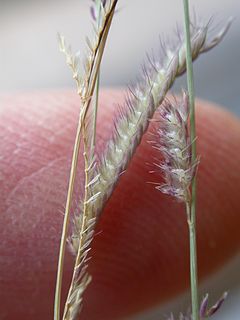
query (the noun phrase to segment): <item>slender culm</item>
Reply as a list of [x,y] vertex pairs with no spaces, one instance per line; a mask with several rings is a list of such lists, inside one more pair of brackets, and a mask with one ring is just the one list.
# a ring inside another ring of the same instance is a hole
[[[192,312],[192,316],[193,320],[199,320],[199,308],[198,285],[198,279],[197,256],[196,226],[196,207],[197,185],[196,176],[194,176],[191,182],[191,196],[189,200],[190,201],[186,201],[186,208],[187,220],[189,231],[189,239],[190,261],[190,272],[191,290]],[[189,95],[190,115],[190,130],[191,152],[191,164],[194,165],[197,156],[196,145],[195,113],[195,99],[194,82],[193,67],[191,51],[190,19],[189,12],[189,4],[188,0],[183,0],[185,36],[186,56],[187,82],[188,91]]]

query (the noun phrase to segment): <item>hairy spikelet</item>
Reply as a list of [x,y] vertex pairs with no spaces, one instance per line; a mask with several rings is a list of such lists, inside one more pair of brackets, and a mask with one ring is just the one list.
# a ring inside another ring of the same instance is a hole
[[164,193],[174,197],[180,202],[189,203],[191,197],[190,192],[190,186],[195,175],[196,169],[199,161],[197,160],[193,162],[191,155],[191,145],[188,127],[189,107],[188,97],[186,93],[183,93],[183,97],[181,102],[177,101],[173,102],[166,100],[163,104],[160,110],[160,123],[161,125],[157,132],[158,137],[153,146],[160,151],[164,157],[164,161],[155,165],[163,172],[165,183],[156,187],[159,190]]
[[85,216],[81,215],[80,221],[78,221],[81,232],[80,243],[78,243],[80,249],[77,253],[77,257],[79,262],[75,264],[72,282],[71,289],[68,296],[65,306],[63,319],[77,319],[79,314],[81,310],[83,297],[82,297],[84,292],[91,280],[91,277],[87,271],[88,266],[89,256],[90,247],[93,236],[95,223],[96,223],[96,219],[87,217],[83,222],[84,217]]
[[[114,136],[110,141],[97,166],[95,174],[98,178],[92,187],[92,194],[99,194],[93,205],[93,210],[96,214],[101,212],[104,205],[111,195],[121,172],[124,171],[135,150],[140,142],[142,137],[148,126],[149,121],[158,107],[160,106],[165,97],[167,92],[171,87],[175,79],[185,71],[186,67],[186,60],[185,45],[183,41],[176,45],[175,49],[170,52],[161,66],[159,63],[152,63],[151,76],[147,76],[145,83],[138,86],[130,95],[126,102],[125,112],[120,115],[115,124],[115,132]],[[196,27],[192,28],[191,42],[192,58],[195,59],[202,53],[207,51],[219,43],[228,29],[230,24],[229,22],[226,27],[217,36],[212,39],[208,40],[208,27]],[[77,232],[72,235],[75,240],[75,252],[77,249]]]

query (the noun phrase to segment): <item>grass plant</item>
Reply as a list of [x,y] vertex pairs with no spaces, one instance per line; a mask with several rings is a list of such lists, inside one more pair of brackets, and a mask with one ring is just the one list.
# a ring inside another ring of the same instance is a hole
[[[162,120],[162,126],[159,130],[159,149],[165,157],[165,163],[158,164],[165,176],[165,184],[157,187],[162,191],[173,196],[179,201],[185,203],[188,220],[190,239],[192,305],[192,320],[197,320],[212,315],[219,307],[227,295],[222,296],[215,306],[209,309],[207,307],[208,297],[204,298],[200,308],[198,301],[197,276],[196,243],[195,221],[196,187],[195,177],[198,160],[196,156],[196,148],[192,62],[201,54],[211,49],[221,41],[229,27],[229,23],[213,38],[209,37],[209,24],[203,25],[190,24],[188,8],[188,1],[184,0],[185,32],[185,39],[180,33],[176,42],[173,46],[164,48],[162,57],[155,61],[150,59],[149,64],[145,69],[142,81],[130,90],[123,109],[115,122],[115,131],[109,139],[106,149],[99,159],[95,153],[99,84],[99,72],[104,50],[118,0],[92,1],[91,12],[96,37],[92,40],[86,39],[88,51],[83,61],[78,54],[73,54],[71,48],[67,45],[63,36],[59,35],[59,41],[60,49],[66,57],[66,61],[72,72],[80,99],[81,105],[73,153],[59,255],[54,312],[54,320],[61,320],[60,305],[65,251],[67,242],[75,257],[75,262],[71,282],[62,317],[63,320],[77,320],[82,306],[84,292],[91,280],[91,276],[88,272],[88,261],[95,228],[105,204],[110,197],[118,181],[119,176],[126,168],[149,125],[149,121],[159,108]],[[83,146],[83,158],[85,170],[84,191],[84,196],[81,200],[81,209],[73,219],[74,229],[68,238],[74,187],[81,141]],[[188,76],[188,93],[184,93],[182,102],[170,103],[166,98],[166,94],[173,84],[176,78],[187,70]],[[90,110],[93,102],[93,112]],[[190,128],[188,119],[190,113]]]

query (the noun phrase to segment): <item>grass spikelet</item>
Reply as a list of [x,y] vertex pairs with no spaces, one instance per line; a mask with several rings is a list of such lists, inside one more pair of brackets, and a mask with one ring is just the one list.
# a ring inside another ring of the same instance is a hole
[[196,159],[192,164],[191,153],[191,144],[188,127],[189,113],[189,104],[187,94],[183,93],[182,101],[173,103],[169,101],[164,102],[160,110],[160,129],[157,130],[158,138],[157,149],[160,150],[164,158],[163,162],[157,165],[162,171],[164,175],[165,184],[155,187],[160,191],[174,197],[179,201],[187,204],[190,200],[191,195],[189,190],[195,173],[198,162]]

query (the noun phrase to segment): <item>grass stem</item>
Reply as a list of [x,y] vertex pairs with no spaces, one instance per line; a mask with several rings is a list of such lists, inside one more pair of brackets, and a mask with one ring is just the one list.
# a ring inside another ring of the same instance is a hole
[[[99,97],[100,78],[100,66],[99,69],[96,81],[95,90],[94,102],[93,119],[93,133],[91,145],[91,149],[93,154],[94,154],[94,152],[96,141],[96,131],[97,117],[97,113]],[[101,9],[101,0],[97,0],[96,6],[97,8],[97,27],[99,30],[100,25]]]
[[[192,316],[193,320],[199,320],[199,310],[198,287],[197,262],[196,230],[196,177],[194,177],[191,187],[191,204],[187,204],[188,225],[189,229],[190,258],[190,268],[191,288],[192,310]],[[195,98],[194,87],[193,72],[192,59],[191,48],[190,29],[189,6],[188,0],[183,0],[184,12],[185,31],[186,53],[187,80],[188,88],[189,99],[190,109],[190,133],[192,153],[192,164],[194,164],[196,160],[196,140],[195,117],[195,104],[194,102]]]
[[61,293],[63,273],[63,269],[65,253],[66,244],[67,236],[67,231],[69,223],[73,191],[75,180],[79,153],[82,123],[80,114],[79,121],[75,141],[72,160],[69,182],[67,197],[66,206],[64,217],[61,240],[60,245],[57,276],[56,283],[55,299],[54,306],[54,320],[60,320],[60,309]]

